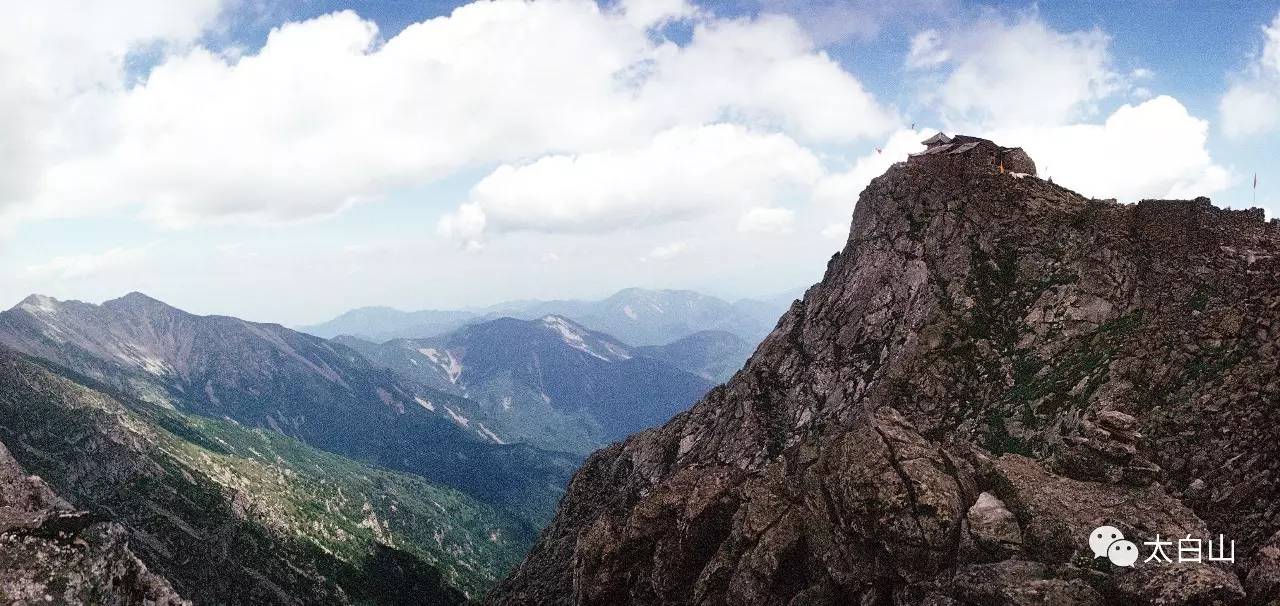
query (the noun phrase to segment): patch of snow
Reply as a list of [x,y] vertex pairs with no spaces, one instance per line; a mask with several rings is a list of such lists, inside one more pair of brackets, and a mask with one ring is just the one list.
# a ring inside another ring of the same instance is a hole
[[470,427],[470,420],[454,411],[453,409],[446,405],[443,406],[448,415],[457,423],[465,427]]
[[416,359],[410,358],[409,357],[409,361],[415,366],[419,366],[419,364]]
[[436,409],[434,405],[429,401],[415,395],[415,402],[427,410],[434,412]]
[[456,384],[463,369],[462,364],[453,356],[452,352],[447,351],[441,352],[433,348],[422,348],[417,351],[425,356],[444,371],[451,382]]
[[632,320],[637,320],[638,316],[634,310],[632,309],[630,305],[626,305],[623,309],[624,314]]
[[619,358],[626,359],[630,355],[620,352],[612,344],[605,343],[605,353],[613,356],[605,355],[597,351],[587,341],[587,337],[578,331],[563,317],[552,315],[548,315],[541,320],[544,325],[557,331],[564,343],[575,349],[582,351],[602,360],[609,361],[615,361]]
[[512,400],[511,396],[504,396],[501,402],[504,411],[509,411],[512,406]]
[[631,359],[631,355],[624,349],[613,343],[605,342],[606,349],[618,359],[623,360]]
[[483,423],[477,422],[478,427],[477,431],[481,436],[486,437],[501,445],[507,444],[505,442],[490,430],[483,425]]

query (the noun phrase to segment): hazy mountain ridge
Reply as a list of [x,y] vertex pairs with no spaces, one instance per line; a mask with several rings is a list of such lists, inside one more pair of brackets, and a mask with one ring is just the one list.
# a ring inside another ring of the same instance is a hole
[[405,312],[383,307],[358,309],[346,313],[326,323],[300,328],[303,332],[327,338],[347,335],[378,343],[397,338],[428,338],[455,330],[465,325],[507,317],[531,320],[550,315],[563,316],[596,331],[603,332],[634,346],[663,345],[705,330],[718,330],[732,333],[753,344],[765,336],[791,301],[791,292],[760,299],[743,299],[733,303],[689,290],[655,290],[628,288],[601,300],[512,301],[474,310]]
[[712,330],[698,332],[664,345],[639,347],[635,350],[641,355],[664,361],[682,369],[718,383],[724,382],[743,366],[754,350],[754,345],[729,332]]
[[586,328],[566,318],[552,315],[533,320],[502,318],[470,325],[432,339],[394,340],[381,345],[348,339],[338,339],[362,352],[369,359],[414,380],[480,403],[482,409],[473,413],[480,424],[510,438],[547,448],[586,452],[635,432],[662,423],[702,396],[714,384],[666,362],[644,356],[640,351],[610,336]]
[[156,404],[215,418],[228,418],[247,426],[268,428],[338,454],[416,474],[455,487],[535,521],[543,519],[559,497],[563,483],[576,462],[572,457],[504,443],[495,434],[470,427],[465,417],[445,412],[447,408],[463,412],[469,405],[465,399],[401,380],[344,346],[270,324],[256,324],[229,317],[192,315],[136,293],[97,306],[34,296],[0,315],[0,343],[71,369]]
[[303,332],[328,339],[344,336],[351,336],[378,343],[397,338],[423,338],[435,336],[455,329],[480,317],[476,312],[461,310],[427,310],[407,312],[388,307],[364,307],[348,311],[329,321],[299,328]]

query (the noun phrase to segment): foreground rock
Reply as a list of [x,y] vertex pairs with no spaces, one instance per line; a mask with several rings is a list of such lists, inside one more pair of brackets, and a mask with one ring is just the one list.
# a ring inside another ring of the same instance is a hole
[[[684,415],[593,455],[575,477],[555,519],[523,564],[488,598],[492,604],[1171,604],[1258,603],[1277,594],[1280,469],[1275,402],[1280,400],[1280,228],[1257,211],[1217,210],[1206,201],[1147,201],[1134,206],[1087,199],[1049,182],[999,169],[1017,151],[980,141],[963,153],[926,156],[896,165],[866,188],[856,208],[849,243],[829,264],[824,279],[793,306],[743,370]],[[1149,563],[1146,542],[1175,541],[1165,552],[1177,559],[1177,539],[1221,536],[1235,541],[1235,562]],[[1142,552],[1134,567],[1117,566],[1091,551],[1088,538],[1098,526],[1112,526]]]
[[0,603],[39,603],[120,605],[131,604],[176,605],[189,603],[177,595],[165,579],[150,572],[128,547],[124,529],[116,524],[96,521],[85,512],[75,510],[51,490],[39,477],[26,475],[4,446],[0,443]]

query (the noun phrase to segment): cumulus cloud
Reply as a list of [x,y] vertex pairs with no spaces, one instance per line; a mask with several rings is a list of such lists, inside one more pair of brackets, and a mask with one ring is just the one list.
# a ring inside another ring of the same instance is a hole
[[487,232],[524,230],[548,233],[597,233],[627,227],[656,224],[755,206],[769,206],[784,200],[802,198],[823,175],[822,165],[814,154],[785,135],[755,132],[739,125],[719,124],[697,127],[678,127],[658,134],[645,144],[627,149],[544,157],[526,164],[501,166],[473,187],[468,201],[439,222],[441,233],[472,243]]
[[672,21],[680,20],[692,17],[698,14],[698,9],[686,0],[624,0],[617,5],[623,17],[638,27],[646,28]]
[[1128,202],[1144,198],[1185,198],[1214,193],[1230,186],[1231,174],[1227,169],[1214,162],[1206,148],[1208,122],[1193,116],[1173,97],[1160,96],[1136,105],[1123,105],[1101,124],[1080,124],[1046,127],[1026,127],[996,131],[991,134],[996,140],[1014,142],[1024,147],[1034,159],[1042,177],[1051,176],[1058,182],[1089,196],[1112,197]]
[[945,120],[956,125],[1017,126],[1035,124],[1060,124],[1094,114],[1096,103],[1120,89],[1122,77],[1112,68],[1109,50],[1110,37],[1098,29],[1069,32],[1056,31],[1032,14],[1009,21],[989,16],[945,31],[927,30],[914,37],[905,67],[918,72],[923,97],[937,105]]
[[758,207],[749,210],[740,218],[737,227],[739,232],[764,234],[777,233],[787,233],[791,231],[795,220],[795,213],[791,209]]
[[29,201],[41,190],[46,166],[72,152],[93,144],[102,131],[101,113],[109,109],[113,97],[124,90],[125,62],[130,52],[152,45],[181,45],[195,38],[219,13],[221,0],[193,0],[185,3],[166,0],[124,0],[109,3],[49,0],[3,10],[0,19],[0,209]]
[[[1049,27],[1033,13],[1006,20],[988,15],[948,30],[927,30],[914,37],[905,64],[951,129],[988,137],[1002,144],[1022,146],[1035,158],[1041,174],[1088,195],[1134,200],[1146,197],[1182,197],[1206,194],[1225,189],[1231,182],[1230,172],[1212,159],[1206,146],[1208,122],[1191,115],[1182,104],[1170,96],[1154,96],[1143,84],[1155,77],[1151,70],[1140,67],[1118,73],[1112,62],[1109,36],[1098,29],[1062,32]],[[870,165],[826,180],[818,198],[839,199],[862,187],[881,167]],[[1135,100],[1098,119],[1099,105],[1116,102],[1121,96]]]
[[[778,16],[729,20],[700,14],[684,2],[628,2],[604,9],[590,0],[554,2],[478,2],[460,7],[447,16],[412,25],[390,40],[381,39],[374,24],[346,11],[277,28],[258,52],[228,56],[197,47],[167,56],[144,81],[127,89],[121,85],[83,120],[95,139],[50,159],[40,186],[26,192],[44,214],[76,214],[120,204],[136,204],[158,223],[180,226],[211,220],[283,221],[327,215],[406,186],[433,181],[463,169],[508,163],[519,166],[547,154],[595,154],[644,146],[655,133],[723,121],[783,133],[804,145],[844,143],[888,132],[896,117],[823,52],[793,20]],[[692,37],[679,43],[665,38],[652,25],[680,18],[692,25]],[[452,223],[448,231],[473,233],[486,229],[475,212],[466,223]]]
[[1280,13],[1269,25],[1263,27],[1264,41],[1263,49],[1243,72],[1235,75],[1233,82],[1221,99],[1219,105],[1223,130],[1230,137],[1237,138],[1268,133],[1280,127]]

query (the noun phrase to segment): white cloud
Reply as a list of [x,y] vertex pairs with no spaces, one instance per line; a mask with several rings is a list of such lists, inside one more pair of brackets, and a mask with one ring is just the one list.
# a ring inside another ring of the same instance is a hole
[[108,3],[71,0],[47,0],[0,9],[0,209],[27,202],[40,192],[46,166],[73,150],[94,145],[102,130],[99,114],[123,88],[125,59],[130,52],[151,44],[179,45],[193,39],[219,15],[220,0],[194,0],[176,3],[169,0],[122,0]]
[[763,234],[776,233],[787,233],[791,231],[795,220],[795,213],[791,209],[758,207],[748,210],[740,219],[737,226],[738,231],[746,233],[759,233]]
[[1264,48],[1243,72],[1235,76],[1234,81],[1222,98],[1219,105],[1223,130],[1230,137],[1237,138],[1268,133],[1280,127],[1280,13],[1264,29]]
[[931,68],[943,64],[950,60],[950,50],[944,47],[942,34],[933,28],[918,33],[912,38],[908,56],[906,60],[906,66],[911,69]]
[[468,242],[478,242],[485,232],[487,224],[487,219],[484,209],[477,203],[472,202],[461,205],[453,212],[441,218],[438,224],[437,232],[444,237],[457,239]]
[[680,127],[660,133],[645,145],[628,149],[543,157],[529,164],[500,166],[471,189],[470,200],[440,222],[440,233],[467,241],[477,241],[485,232],[526,230],[550,233],[587,233],[663,223],[754,206],[768,206],[780,201],[803,198],[824,173],[819,160],[808,150],[782,134],[762,134],[737,125],[721,124],[698,127]]
[[620,11],[629,22],[641,28],[647,28],[670,21],[686,19],[695,16],[698,12],[697,8],[685,0],[622,0],[619,4]]
[[662,261],[663,260],[668,260],[686,253],[689,249],[689,245],[686,242],[679,241],[656,247],[644,258]]
[[[684,2],[632,3],[606,10],[589,0],[545,2],[477,2],[456,9],[451,15],[415,24],[384,43],[373,24],[347,11],[280,27],[256,53],[227,57],[198,47],[167,57],[144,82],[126,90],[121,85],[84,115],[76,131],[94,135],[48,159],[42,184],[25,192],[42,215],[74,215],[136,203],[157,223],[179,226],[212,220],[281,221],[328,215],[410,185],[433,181],[463,169],[503,162],[522,164],[546,154],[589,154],[644,145],[655,133],[724,120],[782,133],[806,144],[847,142],[888,132],[896,118],[831,59],[819,51],[793,20],[777,16],[732,20],[694,14]],[[693,38],[679,45],[646,28],[658,21],[691,18]]]
[[141,247],[117,247],[98,253],[90,253],[55,257],[48,262],[27,266],[25,272],[28,277],[63,280],[88,277],[102,272],[123,269],[135,266],[145,258],[150,246]]
[[[988,15],[942,32],[925,31],[915,37],[905,66],[918,75],[919,84],[953,130],[981,134],[1002,144],[1025,147],[1037,163],[1041,176],[1052,176],[1057,182],[1091,196],[1114,197],[1130,201],[1146,197],[1181,197],[1203,195],[1229,187],[1231,173],[1212,159],[1206,147],[1208,123],[1191,115],[1181,103],[1169,96],[1152,97],[1151,89],[1134,83],[1151,81],[1155,74],[1142,66],[1120,74],[1112,64],[1109,35],[1098,29],[1062,33],[1051,29],[1033,13],[1008,21]],[[846,198],[882,169],[878,164],[827,179],[819,189],[818,199]],[[1100,123],[1092,123],[1100,104],[1125,96],[1138,103],[1119,107]]]
[[1185,107],[1172,97],[1160,96],[1137,105],[1124,105],[1100,124],[1078,124],[1062,126],[1016,128],[993,132],[992,136],[996,141],[1023,146],[1037,163],[1041,177],[1051,176],[1058,183],[1093,197],[1115,197],[1128,203],[1143,198],[1186,198],[1214,193],[1230,186],[1231,172],[1214,162],[1206,148],[1208,123],[1189,114]]
[[872,152],[857,159],[848,171],[835,173],[826,176],[815,187],[813,198],[818,204],[838,207],[844,209],[852,209],[860,193],[872,179],[884,173],[893,163],[906,160],[909,154],[922,150],[923,146],[920,142],[933,133],[922,130],[902,129],[892,134],[884,144]]
[[914,37],[906,64],[908,68],[928,71],[921,76],[922,96],[936,104],[947,122],[960,126],[1017,126],[1067,123],[1094,113],[1096,103],[1119,90],[1121,78],[1112,68],[1107,34],[1099,30],[1058,32],[1032,14],[1009,22],[996,18],[984,18],[943,32],[928,30]]

